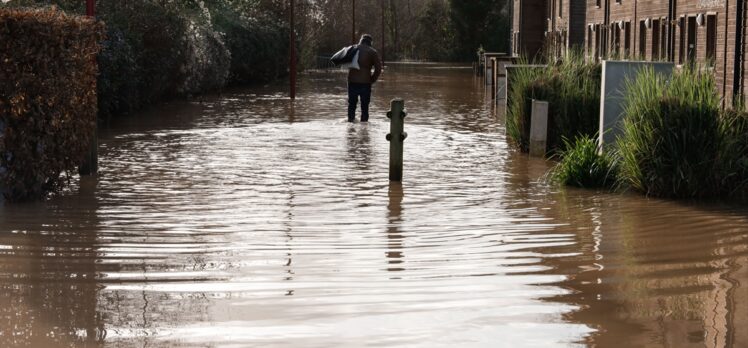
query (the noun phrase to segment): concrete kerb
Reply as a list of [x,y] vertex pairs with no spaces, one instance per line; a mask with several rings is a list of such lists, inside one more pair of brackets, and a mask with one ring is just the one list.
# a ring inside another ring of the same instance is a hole
[[642,69],[651,68],[658,74],[672,75],[674,64],[670,62],[621,61],[611,61],[605,60],[602,65],[601,98],[598,143],[601,152],[607,144],[613,144],[621,131],[620,127],[621,117],[623,110],[623,95],[627,80],[634,78]]

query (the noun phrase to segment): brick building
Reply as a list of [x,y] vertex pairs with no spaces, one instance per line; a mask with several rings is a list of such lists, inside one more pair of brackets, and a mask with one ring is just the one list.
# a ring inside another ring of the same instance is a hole
[[[736,96],[745,94],[746,78],[745,73],[746,11],[748,0],[586,0],[581,3],[586,9],[584,17],[578,16],[586,23],[582,29],[584,48],[588,57],[595,59],[623,59],[674,62],[677,66],[692,62],[708,68],[714,73],[719,91],[728,103]],[[530,30],[546,32],[545,41],[562,43],[561,47],[570,47],[577,39],[576,24],[573,20],[576,8],[574,0],[545,0],[546,9],[547,21]],[[514,37],[522,37],[522,28],[514,25]],[[514,0],[515,8],[520,3],[536,3],[540,2]]]
[[544,47],[552,47],[557,55],[576,45],[581,47],[585,41],[586,13],[585,0],[513,0],[512,34],[512,55],[523,55],[533,58],[539,54]]
[[654,61],[668,61],[681,65],[691,62],[707,67],[714,73],[720,93],[730,102],[735,95],[742,95],[744,86],[744,65],[745,5],[747,0],[587,0],[587,25],[585,46],[588,56],[598,59],[609,57],[613,59],[630,59]]
[[545,39],[546,21],[544,17],[537,15],[547,10],[546,0],[514,0],[512,4],[512,55],[529,57],[531,59],[537,58],[543,47]]

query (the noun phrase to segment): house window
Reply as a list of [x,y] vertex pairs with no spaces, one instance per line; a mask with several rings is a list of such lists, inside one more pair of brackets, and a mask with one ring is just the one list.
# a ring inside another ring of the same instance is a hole
[[717,31],[716,18],[716,14],[711,14],[706,16],[706,52],[707,66],[714,66],[715,61],[716,57],[716,37]]
[[601,0],[596,0],[596,7],[599,7],[597,8],[601,7]]
[[668,24],[667,26],[668,20],[664,18],[660,20],[661,29],[660,27],[660,47],[659,51],[660,55],[659,59],[663,61],[668,59],[667,40],[667,32]]
[[630,57],[631,49],[631,23],[629,22],[625,22],[624,25],[624,58],[628,59]]
[[686,49],[686,60],[690,63],[695,62],[696,55],[697,41],[697,30],[696,17],[692,16],[687,18],[687,26]]
[[563,0],[558,0],[558,17],[561,18],[563,17]]
[[652,31],[651,60],[656,61],[660,59],[660,23],[659,18],[651,21]]
[[637,58],[644,60],[646,59],[646,52],[647,34],[647,30],[646,25],[644,20],[640,21],[639,36],[639,53],[638,51],[639,57]]
[[611,52],[616,59],[620,59],[620,36],[621,36],[620,32],[620,28],[618,24],[616,23],[615,23],[611,25],[611,45],[612,43]]
[[588,56],[590,56],[594,53],[592,51],[593,35],[594,34],[593,31],[592,26],[588,25],[587,32],[587,52]]
[[680,17],[678,27],[679,25],[679,64],[683,65],[685,58],[685,40],[686,24],[685,17]]

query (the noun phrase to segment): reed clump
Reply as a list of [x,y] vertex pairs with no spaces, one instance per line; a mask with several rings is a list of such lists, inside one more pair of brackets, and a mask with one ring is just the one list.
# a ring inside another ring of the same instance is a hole
[[592,136],[598,129],[600,98],[601,68],[599,63],[585,61],[583,55],[578,52],[571,52],[558,61],[543,68],[531,68],[519,69],[510,77],[509,86],[506,126],[508,138],[523,151],[529,151],[529,142],[531,111],[531,103],[533,99],[548,101],[550,106],[547,144],[551,153],[564,149],[563,138],[573,139],[580,135]]
[[598,151],[597,136],[580,135],[572,141],[568,139],[564,138],[564,150],[559,151],[560,161],[550,172],[550,178],[552,182],[563,185],[580,187],[585,188],[612,188],[616,184],[618,171],[617,158],[614,153],[606,152],[602,153]]
[[686,67],[669,77],[662,76],[649,69],[644,69],[635,79],[628,81],[624,98],[624,112],[622,135],[616,143],[620,157],[620,181],[623,185],[652,196],[675,198],[698,198],[742,195],[745,191],[745,184],[748,177],[748,121],[744,113],[733,110],[722,112],[714,78],[711,74],[694,67]]

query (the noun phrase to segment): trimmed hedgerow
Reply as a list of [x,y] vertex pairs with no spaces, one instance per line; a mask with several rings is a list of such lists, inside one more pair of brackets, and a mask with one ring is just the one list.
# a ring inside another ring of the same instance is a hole
[[70,16],[55,10],[17,10],[0,8],[0,116],[0,185],[6,198],[10,200],[37,199],[62,187],[66,181],[61,174],[74,171],[87,150],[95,128],[97,109],[96,82],[97,70],[94,59],[99,50],[104,30],[102,25],[84,17]]
[[[288,29],[282,21],[270,16],[253,16],[250,10],[259,7],[256,3],[241,1],[200,1],[196,0],[174,1],[130,0],[126,1],[97,1],[97,18],[106,24],[107,32],[98,61],[100,72],[98,87],[100,117],[104,118],[137,110],[159,101],[173,97],[187,96],[219,89],[230,82],[236,84],[264,83],[286,74],[288,57]],[[11,0],[4,4],[0,2],[0,7],[44,7],[53,3],[69,13],[83,14],[85,1],[76,0]]]

